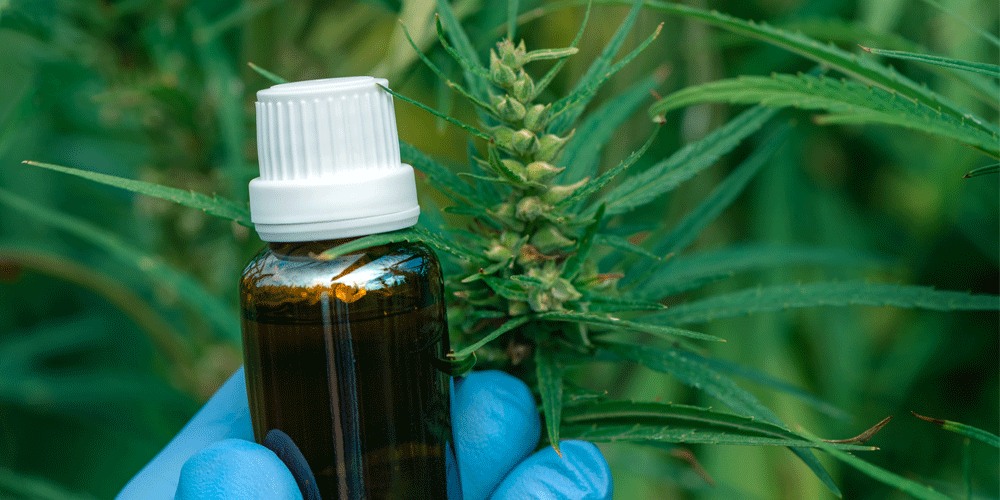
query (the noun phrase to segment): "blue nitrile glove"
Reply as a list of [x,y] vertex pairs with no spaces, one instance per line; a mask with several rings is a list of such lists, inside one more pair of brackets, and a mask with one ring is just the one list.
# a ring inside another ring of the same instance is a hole
[[[455,381],[452,397],[452,428],[464,500],[611,500],[612,481],[606,461],[594,445],[579,441],[563,441],[560,446],[562,458],[550,446],[532,455],[541,433],[536,405],[529,390],[521,381],[502,371],[473,372]],[[279,458],[267,448],[254,443],[246,394],[243,368],[234,374],[185,427],[118,495],[118,500],[181,499],[300,500],[302,496],[292,475]]]

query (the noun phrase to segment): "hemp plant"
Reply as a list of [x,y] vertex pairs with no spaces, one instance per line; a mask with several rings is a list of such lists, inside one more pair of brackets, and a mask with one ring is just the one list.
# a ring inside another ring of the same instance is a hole
[[[821,447],[846,460],[837,448],[859,449],[888,419],[853,439],[826,442],[787,428],[775,414],[718,370],[693,342],[724,340],[681,327],[722,317],[800,306],[866,304],[948,310],[998,308],[998,298],[909,286],[855,282],[826,282],[768,287],[667,307],[673,295],[716,281],[720,276],[680,265],[673,257],[693,242],[698,233],[729,204],[780,145],[784,130],[780,128],[677,227],[653,230],[653,245],[639,246],[620,219],[688,180],[768,122],[777,110],[760,106],[749,109],[712,133],[631,177],[625,174],[654,142],[655,131],[642,147],[602,174],[580,157],[598,136],[607,141],[608,113],[596,112],[579,120],[598,88],[653,41],[660,27],[620,61],[612,64],[643,3],[637,2],[611,41],[570,93],[549,103],[538,99],[566,58],[574,56],[583,25],[570,48],[530,50],[514,39],[514,20],[509,21],[508,36],[491,48],[488,66],[481,63],[456,19],[443,1],[436,25],[440,43],[462,68],[466,86],[454,82],[422,53],[420,58],[452,89],[475,105],[481,119],[480,127],[469,126],[400,94],[393,94],[463,128],[484,142],[483,149],[470,149],[470,172],[457,174],[407,145],[402,156],[427,175],[432,185],[454,201],[446,211],[472,218],[467,227],[426,224],[423,228],[367,237],[330,251],[328,257],[377,243],[415,239],[425,241],[452,258],[452,270],[447,285],[455,301],[449,306],[453,340],[461,347],[449,355],[457,374],[472,367],[478,357],[521,376],[536,388],[549,443],[557,449],[560,438],[579,438],[598,442],[760,444],[788,446],[837,495],[840,491],[808,448]],[[737,414],[675,404],[614,400],[605,393],[588,391],[566,380],[566,369],[600,361],[634,362],[664,373],[719,400]],[[531,78],[530,62],[554,58],[559,61],[540,79]],[[913,484],[894,475],[882,480],[908,490]],[[656,102],[650,112],[658,123],[665,106]]]
[[[998,297],[914,286],[856,281],[826,281],[765,286],[680,303],[678,296],[749,269],[761,255],[742,255],[736,250],[701,256],[683,255],[701,232],[728,207],[781,146],[788,127],[774,124],[761,145],[675,226],[641,227],[629,223],[632,215],[697,175],[775,119],[779,106],[795,104],[834,112],[829,121],[871,121],[906,126],[958,140],[996,157],[996,127],[954,107],[929,90],[877,64],[844,56],[841,50],[761,25],[685,6],[637,0],[612,38],[571,91],[546,102],[546,91],[569,57],[575,57],[591,8],[569,48],[529,50],[516,36],[518,2],[512,2],[507,32],[483,63],[447,1],[438,1],[437,40],[462,69],[460,84],[409,41],[423,62],[476,109],[481,122],[474,127],[391,90],[392,94],[462,128],[471,135],[468,172],[458,172],[403,141],[401,156],[452,202],[445,210],[466,223],[451,226],[435,209],[426,209],[418,228],[364,237],[325,252],[326,258],[375,245],[403,241],[423,241],[437,249],[445,264],[451,337],[455,348],[441,364],[457,376],[482,366],[509,370],[535,389],[546,429],[546,444],[558,448],[561,438],[608,442],[760,445],[789,447],[835,495],[841,491],[813,453],[818,448],[878,479],[921,498],[943,498],[940,493],[843,452],[875,449],[862,444],[882,423],[852,439],[826,441],[790,427],[742,386],[699,343],[725,340],[688,327],[713,320],[786,309],[827,305],[884,305],[945,311],[998,309]],[[694,18],[785,47],[846,73],[889,88],[830,82],[814,74],[709,84],[651,104],[650,116],[659,123],[667,110],[693,102],[720,100],[757,104],[700,139],[632,174],[656,138],[655,130],[641,147],[612,168],[600,171],[598,154],[617,128],[648,99],[656,79],[641,82],[594,111],[588,107],[602,85],[649,46],[661,31],[659,27],[627,55],[615,61],[643,6]],[[719,401],[727,410],[659,402],[620,400],[596,387],[582,387],[567,370],[608,362],[637,364],[662,373]],[[53,165],[35,164],[180,203],[252,228],[245,206],[225,199]],[[840,261],[841,255],[818,249],[803,261]],[[556,61],[541,77],[533,76],[533,62]],[[765,377],[758,378],[780,391],[788,387]],[[916,101],[897,105],[896,93]],[[224,314],[206,314],[225,326]],[[781,259],[795,262],[791,251]],[[279,84],[281,78],[260,72]],[[741,84],[754,93],[739,92]]]

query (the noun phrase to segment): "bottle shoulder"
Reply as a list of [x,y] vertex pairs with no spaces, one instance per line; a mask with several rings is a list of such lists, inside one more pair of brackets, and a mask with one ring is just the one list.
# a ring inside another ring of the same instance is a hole
[[249,262],[244,271],[240,283],[241,295],[271,302],[293,300],[318,301],[324,294],[351,303],[369,294],[390,295],[405,294],[412,290],[424,289],[429,285],[439,287],[442,279],[440,265],[434,253],[423,243],[397,243],[375,246],[330,259],[323,258],[323,252],[340,244],[343,240],[330,240],[322,242],[315,242],[268,245]]

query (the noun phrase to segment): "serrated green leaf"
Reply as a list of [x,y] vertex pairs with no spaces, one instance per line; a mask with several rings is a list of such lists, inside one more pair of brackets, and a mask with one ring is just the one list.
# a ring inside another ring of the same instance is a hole
[[542,60],[560,59],[574,55],[580,51],[575,47],[564,47],[566,48],[550,49],[540,49],[531,51],[526,53],[522,60],[524,64],[531,62]]
[[563,407],[574,405],[586,404],[598,401],[604,401],[608,400],[608,395],[607,391],[597,392],[582,387],[568,380],[564,380],[563,385]]
[[975,169],[969,172],[962,177],[964,178],[969,178],[981,175],[1000,173],[1000,164],[994,164]]
[[[706,365],[722,373],[740,377],[777,391],[786,393],[798,399],[804,403],[829,416],[837,419],[846,421],[852,419],[850,415],[828,402],[821,399],[801,388],[788,383],[753,368],[720,358],[713,357],[701,358]],[[690,352],[689,357],[701,357]]]
[[550,116],[550,129],[559,135],[564,134],[577,119],[602,85],[636,57],[657,38],[663,27],[661,22],[652,34],[643,41],[640,45],[619,61],[607,69],[606,73],[599,75],[597,79],[591,80],[586,86],[574,91],[552,104]]
[[470,310],[467,316],[474,321],[478,321],[482,319],[499,319],[508,317],[508,313],[504,311],[485,309],[473,309],[475,310]]
[[[446,81],[439,78],[433,85],[436,102],[435,108],[444,114],[451,115],[454,109],[455,101],[454,97],[452,93],[453,89],[449,84],[454,82]],[[437,61],[436,67],[443,74],[448,74],[452,68],[454,61],[446,55],[438,53],[434,56]],[[435,130],[440,135],[444,134],[447,129],[447,122],[440,118],[435,118]],[[484,112],[481,108],[476,111]]]
[[469,283],[480,280],[487,276],[489,276],[504,268],[509,266],[509,262],[498,262],[484,268],[480,268],[477,272],[466,277],[461,280],[461,283]]
[[[639,150],[633,152],[614,167],[610,169],[597,178],[586,183],[572,195],[556,205],[558,207],[569,207],[588,198],[591,195],[597,192],[623,173],[639,159],[649,148],[658,134],[659,128],[658,126]],[[584,212],[584,217],[592,217],[599,208],[604,209],[604,202],[595,202],[589,209]]]
[[79,218],[47,208],[0,188],[0,202],[29,216],[74,235],[102,249],[135,268],[147,277],[153,285],[163,287],[176,293],[177,297],[194,310],[199,312],[206,320],[223,334],[226,340],[236,345],[240,344],[241,334],[237,312],[211,293],[200,283],[191,276],[169,265],[158,256],[148,254],[122,241],[118,237]]
[[480,207],[470,206],[450,206],[443,209],[444,212],[448,213],[478,217],[485,217],[490,215],[486,209]]
[[578,105],[572,109],[568,109],[564,116],[557,117],[561,100],[553,106],[553,121],[551,125],[553,130],[560,134],[575,122],[595,93],[598,86],[605,81],[613,60],[620,50],[637,19],[642,7],[643,0],[633,0],[631,9],[603,49],[600,55],[593,60],[585,73],[563,100],[575,95],[579,96]]
[[807,440],[778,438],[755,435],[746,435],[722,426],[718,430],[672,424],[664,425],[636,423],[606,423],[598,421],[590,424],[562,424],[561,432],[564,439],[576,439],[594,442],[627,442],[647,445],[651,442],[664,443],[726,445],[763,446],[790,446],[815,448],[819,447]]
[[923,49],[920,45],[897,33],[881,31],[869,25],[863,20],[851,20],[838,17],[827,17],[812,16],[805,18],[799,18],[791,19],[774,28],[787,33],[801,33],[810,38],[827,42],[835,42],[842,46],[847,45],[854,45],[861,41],[866,41],[883,46],[890,49],[917,51]]
[[974,62],[926,54],[904,51],[879,49],[861,46],[862,49],[870,53],[898,59],[909,60],[982,74],[994,78],[1000,78],[1000,66],[993,64]]
[[[483,248],[489,246],[490,240],[485,236],[463,228],[451,228],[448,232],[448,238],[454,239],[457,245],[459,243],[469,251],[469,255],[473,255],[472,248],[477,247]],[[481,261],[486,258],[481,255],[476,255]]]
[[1000,297],[992,295],[983,295],[952,291],[942,291],[923,286],[848,281],[844,282],[828,282],[760,287],[713,297],[675,306],[668,310],[648,316],[645,320],[657,323],[680,324],[693,324],[721,318],[807,307],[860,305],[926,309],[940,311],[973,310],[1000,310]]
[[965,424],[957,422],[923,416],[911,411],[913,415],[922,420],[936,424],[944,429],[984,443],[995,448],[1000,448],[1000,437],[987,431]]
[[800,108],[826,111],[831,114],[817,118],[822,123],[876,123],[899,126],[949,138],[977,148],[995,157],[1000,156],[1000,136],[983,130],[975,125],[977,120],[970,114],[968,119],[943,113],[920,102],[905,98],[895,93],[845,80],[841,81],[820,76],[777,74],[770,77],[744,76],[686,88],[667,96],[650,107],[650,115],[656,115],[688,104],[708,102],[723,102],[781,107],[794,106]]
[[[704,358],[676,349],[665,349],[603,341],[595,338],[594,343],[604,350],[622,359],[638,362],[651,369],[671,375],[684,384],[701,390],[720,401],[732,410],[742,415],[756,418],[777,426],[783,426],[779,418],[753,395],[737,385],[730,379],[705,364]],[[810,451],[790,446],[789,449],[800,458],[835,495],[841,496],[841,492],[825,469]]]
[[31,161],[26,161],[22,163],[72,175],[103,184],[127,190],[133,192],[173,202],[184,206],[201,210],[209,215],[233,221],[245,227],[254,228],[250,218],[249,208],[228,199],[217,196],[210,196],[199,193],[141,181],[73,168]]
[[481,256],[471,251],[460,245],[448,240],[444,237],[430,232],[418,226],[409,229],[425,243],[437,250],[449,253],[462,260],[472,261],[481,260]]
[[522,185],[526,183],[526,179],[511,170],[502,161],[495,143],[492,140],[488,146],[488,160],[487,165],[501,178],[514,185]]
[[460,360],[465,358],[473,354],[477,350],[504,334],[528,322],[533,317],[529,316],[519,316],[508,320],[504,324],[475,343],[455,353],[450,355],[450,357]]
[[424,242],[435,249],[449,253],[460,259],[468,261],[482,260],[481,257],[459,246],[454,245],[444,238],[419,227],[414,227],[395,231],[375,234],[362,237],[337,246],[322,253],[316,258],[329,260],[353,252],[374,246],[400,242]]
[[563,269],[562,276],[571,281],[576,278],[584,262],[588,259],[596,233],[603,219],[604,213],[604,206],[602,205],[597,211],[592,222],[586,227],[583,235],[579,239],[573,252],[566,262]]
[[526,275],[513,275],[507,278],[522,285],[526,285],[526,289],[530,289],[530,287],[544,287],[545,283],[541,279],[534,277]]
[[649,278],[646,285],[642,286],[635,286],[629,285],[629,289],[630,293],[650,299],[662,300],[670,296],[697,289],[731,278],[736,274],[733,272],[724,272],[717,274],[697,277],[692,279],[655,281],[655,278]]
[[400,153],[402,161],[409,164],[419,171],[425,173],[434,187],[447,195],[456,195],[472,203],[482,206],[488,205],[472,186],[465,182],[453,171],[420,151],[415,146],[400,140]]
[[[455,234],[450,234],[451,230],[445,221],[442,215],[444,211],[437,207],[431,197],[426,197],[421,200],[422,207],[416,226],[439,238],[446,239],[455,239]],[[442,271],[446,277],[462,272],[463,265],[468,261],[461,259],[448,251],[438,255],[442,265]]]
[[517,23],[517,18],[519,11],[519,0],[508,0],[507,36],[507,39],[513,42],[516,33]]
[[642,247],[633,243],[626,239],[616,235],[610,234],[597,234],[595,237],[595,243],[607,246],[646,257],[658,261],[662,259],[654,254]]
[[[532,96],[532,101],[536,98],[543,92],[566,63],[567,59],[564,58],[557,61],[549,71],[540,79],[536,82]],[[586,0],[586,8],[580,28],[569,47],[576,47],[582,37],[588,22],[592,8],[593,0]]]
[[678,253],[695,241],[698,235],[726,208],[736,199],[750,181],[771,158],[784,143],[790,129],[787,125],[777,131],[746,160],[728,176],[697,206],[680,221],[654,248],[653,253],[660,255],[666,255]]
[[[491,182],[477,181],[474,190],[486,203],[484,206],[489,207],[493,207],[503,199],[503,195],[500,194],[497,183]],[[472,138],[468,138],[466,145],[469,168],[471,173],[476,174],[485,174],[486,172],[483,168],[484,161],[480,158],[474,142]]]
[[854,250],[823,248],[793,247],[781,247],[769,245],[741,245],[693,255],[677,257],[659,267],[636,285],[633,293],[646,299],[660,299],[669,295],[694,289],[748,271],[773,267],[805,265],[865,267],[886,264],[885,258]]
[[[435,21],[438,37],[445,50],[465,68],[465,75],[466,83],[472,94],[485,99],[488,93],[489,72],[482,64],[465,31],[447,0],[437,0],[438,12]],[[454,47],[447,43],[443,31],[442,23],[447,26],[449,36]]]
[[424,54],[412,39],[408,30],[400,21],[404,35],[417,55],[447,86],[464,97],[491,116],[496,118],[496,114],[492,106],[466,91],[462,86],[450,80],[445,73]]
[[821,449],[832,456],[863,473],[883,483],[898,489],[920,500],[953,500],[947,496],[928,487],[897,475],[843,451],[837,449],[831,444],[807,435]]
[[559,454],[560,426],[562,419],[563,393],[563,377],[564,369],[555,358],[551,349],[537,348],[535,352],[536,376],[549,443],[550,443]]
[[757,106],[744,112],[698,141],[687,145],[669,157],[653,165],[642,173],[628,178],[604,196],[600,201],[607,202],[607,212],[609,216],[623,213],[650,202],[659,196],[674,189],[680,184],[716,162],[721,156],[731,151],[746,137],[758,130],[762,125],[776,114],[777,110]]
[[[927,52],[926,48],[894,33],[875,31],[865,24],[857,22],[852,23],[838,18],[811,18],[784,24],[778,28],[786,32],[801,32],[809,37],[837,43],[841,45],[853,45],[863,40],[883,46],[888,49],[915,52]],[[956,78],[978,94],[983,102],[995,108],[1000,104],[995,97],[1000,94],[1000,86],[988,79],[980,75],[932,65],[928,69],[946,78]]]
[[642,322],[624,320],[606,315],[569,311],[553,311],[536,314],[535,318],[541,320],[548,321],[571,322],[610,327],[615,329],[635,331],[649,334],[663,338],[669,341],[673,341],[678,337],[682,337],[721,342],[725,342],[725,340],[715,336],[668,326],[658,325]]
[[[894,90],[903,96],[922,103],[935,110],[940,106],[942,110],[957,119],[973,115],[970,111],[900,74],[893,69],[866,58],[861,58],[832,44],[823,44],[802,34],[784,31],[763,23],[748,21],[714,11],[708,11],[679,4],[655,0],[646,0],[646,5],[651,9],[692,18],[740,34],[752,37],[785,49],[887,90]],[[989,123],[978,121],[973,124],[990,135],[998,133],[997,127]],[[610,0],[606,3],[627,3],[623,0]]]
[[719,400],[736,413],[746,416],[753,416],[775,425],[781,425],[780,421],[774,413],[763,405],[757,398],[731,380],[707,365],[700,356],[693,356],[681,350],[642,346],[606,341],[598,339],[594,343],[624,360],[635,361],[653,370],[668,374],[676,378],[683,384],[702,390]]
[[485,140],[490,140],[491,138],[488,134],[474,127],[465,124],[453,118],[438,111],[433,108],[396,92],[386,87],[378,85],[384,90],[399,99],[416,106],[428,112],[437,117],[445,120],[475,136]]
[[499,231],[503,229],[503,226],[496,222],[494,214],[483,208],[471,206],[467,206],[465,207],[447,207],[443,210],[444,212],[475,217],[479,221]]
[[421,200],[424,206],[419,215],[417,224],[433,234],[440,236],[446,235],[449,227],[442,214],[448,209],[440,209],[431,197],[427,197]]
[[516,183],[511,181],[507,179],[496,176],[482,175],[478,175],[470,173],[461,172],[457,174],[461,177],[464,177],[476,180],[494,184],[518,185],[521,183]]
[[502,297],[512,301],[528,301],[528,296],[527,291],[518,283],[490,276],[483,276],[482,279],[494,292]]
[[654,73],[601,105],[598,109],[588,114],[576,129],[574,134],[564,147],[559,157],[559,164],[567,168],[560,175],[563,183],[571,184],[587,177],[596,176],[602,149],[609,143],[613,134],[635,111],[643,103],[651,98],[650,93],[663,79]]
[[627,311],[657,311],[666,309],[668,307],[660,303],[641,300],[636,300],[612,296],[607,296],[592,294],[584,299],[589,303],[588,311],[596,313],[605,313]]
[[[596,441],[640,441],[652,440],[660,442],[818,447],[815,443],[781,426],[748,417],[717,412],[710,409],[686,405],[666,403],[622,401],[602,401],[584,405],[566,406],[563,416],[564,437],[570,437],[569,432],[579,433],[571,437]],[[839,445],[841,449],[864,451],[875,449],[869,446]]]

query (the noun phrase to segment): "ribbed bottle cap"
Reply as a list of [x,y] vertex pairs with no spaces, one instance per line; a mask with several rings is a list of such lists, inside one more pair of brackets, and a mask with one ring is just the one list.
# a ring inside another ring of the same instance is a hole
[[370,77],[351,77],[315,80],[281,84],[258,92],[256,106],[258,156],[261,176],[252,180],[249,187],[251,217],[261,238],[270,242],[307,241],[348,237],[391,231],[415,225],[419,213],[413,168],[400,162],[399,144],[391,95],[378,85],[387,86],[387,80]]

